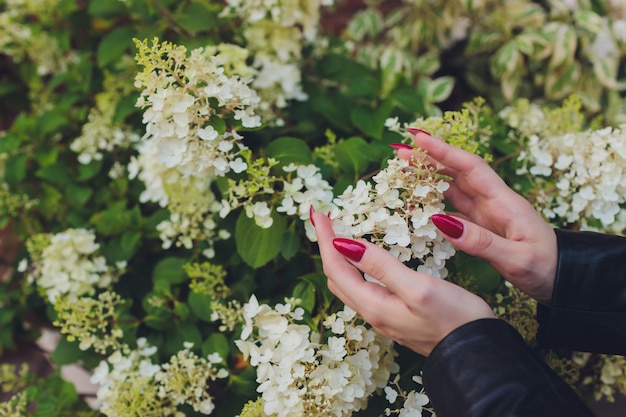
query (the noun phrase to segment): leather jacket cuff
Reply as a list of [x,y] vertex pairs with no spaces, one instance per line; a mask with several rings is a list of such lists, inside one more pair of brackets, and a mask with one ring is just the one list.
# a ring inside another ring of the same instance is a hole
[[539,325],[537,340],[541,346],[599,353],[626,354],[626,238],[590,232],[579,232],[556,229],[556,234],[559,254],[553,294],[550,306],[538,305],[537,318]]
[[461,326],[448,335],[435,347],[426,361],[423,371],[424,386],[438,417],[549,417],[592,417],[592,413],[568,385],[551,370],[527,345],[514,328],[499,319],[481,319]]

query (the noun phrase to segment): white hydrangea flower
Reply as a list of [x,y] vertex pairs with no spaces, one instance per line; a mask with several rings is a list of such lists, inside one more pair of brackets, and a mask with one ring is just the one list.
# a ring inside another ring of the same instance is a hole
[[423,263],[417,269],[438,277],[446,277],[445,261],[454,255],[454,250],[450,243],[442,236],[430,220],[431,215],[444,212],[443,193],[450,185],[446,182],[435,177],[432,170],[425,166],[422,159],[415,158],[412,162],[399,159],[391,159],[386,168],[373,177],[373,184],[361,180],[354,186],[348,187],[343,194],[334,200],[335,204],[340,207],[341,211],[332,215],[334,230],[338,236],[354,238],[364,237],[386,248],[403,262],[416,258]]
[[140,154],[131,160],[128,169],[130,178],[138,178],[144,183],[146,188],[139,197],[142,203],[153,202],[167,208],[170,212],[170,218],[158,224],[157,229],[165,250],[175,246],[190,249],[200,241],[210,246],[203,253],[209,256],[213,254],[212,248],[215,241],[220,238],[214,218],[222,210],[222,206],[210,189],[212,178],[199,176],[185,176],[177,168],[169,168],[158,159],[158,142],[154,140],[146,140],[139,144]]
[[266,304],[260,305],[254,294],[244,308],[245,325],[240,339],[235,342],[243,355],[257,370],[258,391],[262,396],[265,414],[281,417],[297,415],[307,415],[307,410],[315,410],[316,416],[342,416],[349,415],[366,407],[368,398],[372,393],[385,387],[390,376],[399,370],[394,358],[393,342],[379,335],[359,322],[355,312],[347,307],[342,311],[332,315],[324,321],[325,328],[332,333],[325,341],[307,325],[299,323],[302,319],[303,310],[294,306],[292,301],[277,305],[273,308]]
[[259,70],[252,85],[261,95],[266,111],[271,114],[271,107],[284,108],[289,100],[305,100],[307,97],[302,88],[301,77],[302,45],[316,41],[321,7],[332,5],[333,0],[310,0],[305,2],[278,0],[228,0],[222,15],[234,15],[243,20],[246,45],[254,59],[254,67]]
[[201,414],[210,415],[216,406],[208,392],[209,382],[227,377],[229,372],[217,365],[224,363],[218,354],[212,354],[205,359],[197,356],[191,350],[193,344],[185,342],[183,349],[170,358],[169,362],[160,365],[153,363],[151,358],[157,353],[157,348],[148,344],[145,338],[139,338],[137,342],[137,349],[128,352],[116,351],[97,366],[90,381],[98,385],[97,398],[99,411],[110,417],[120,417],[130,415],[141,415],[145,416],[168,415],[179,417],[185,417],[177,406],[188,405]]
[[126,265],[109,266],[103,256],[99,255],[100,246],[96,241],[96,237],[93,231],[85,229],[69,229],[63,232],[51,235],[49,245],[42,250],[40,259],[36,260],[33,272],[33,276],[37,285],[45,294],[52,305],[61,296],[65,296],[70,300],[76,299],[82,295],[94,295],[96,288],[106,288],[116,281]]
[[[145,70],[137,75],[135,83],[142,90],[136,106],[144,109],[143,119],[146,129],[144,139],[156,142],[157,158],[169,168],[175,168],[186,176],[208,177],[223,176],[232,169],[240,173],[243,168],[242,161],[237,158],[239,151],[246,148],[240,141],[241,137],[233,128],[226,128],[222,133],[213,125],[214,121],[230,114],[237,120],[241,120],[244,127],[254,128],[262,124],[257,112],[261,99],[250,86],[254,70],[245,64],[248,52],[244,49],[234,45],[225,44],[192,50],[188,57],[186,48],[166,43],[160,44],[154,42],[151,48],[145,43],[139,43],[138,62],[145,66]],[[169,60],[166,64],[155,64],[145,58],[151,55],[165,56],[179,68],[185,68],[179,73],[173,75]]]
[[594,219],[599,221],[607,229],[615,220],[626,200],[626,133],[623,126],[617,129],[607,128],[544,138],[534,135],[529,138],[527,147],[519,157],[523,166],[518,170],[518,174],[531,174],[537,187],[536,204],[539,210],[549,219],[555,219],[562,223],[577,223],[583,225]]

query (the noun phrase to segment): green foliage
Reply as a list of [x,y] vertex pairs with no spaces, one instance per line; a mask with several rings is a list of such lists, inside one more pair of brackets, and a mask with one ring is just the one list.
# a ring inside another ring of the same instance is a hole
[[[303,22],[285,27],[266,17],[254,27],[241,12],[207,0],[174,1],[50,0],[39,2],[0,2],[0,65],[0,229],[15,232],[18,241],[0,271],[0,354],[38,337],[38,327],[54,325],[66,335],[51,356],[57,365],[79,362],[92,369],[115,350],[128,354],[142,336],[157,349],[155,360],[166,361],[189,341],[203,357],[219,352],[229,370],[229,380],[211,387],[219,416],[245,415],[260,416],[255,369],[243,359],[235,344],[244,325],[241,308],[253,294],[271,304],[293,297],[306,312],[304,321],[314,329],[341,306],[328,289],[308,218],[309,205],[323,212],[331,211],[332,199],[358,180],[372,177],[394,153],[387,144],[412,140],[404,128],[415,125],[450,143],[483,156],[516,189],[531,200],[536,190],[530,178],[518,174],[518,157],[530,138],[530,130],[505,118],[501,112],[528,115],[541,103],[544,134],[555,136],[626,120],[623,101],[625,44],[605,1],[583,2],[574,13],[540,1],[449,0],[401,2],[391,11],[374,1],[353,16],[339,38],[325,25],[333,9],[327,9],[321,22]],[[106,265],[114,265],[121,273],[101,288],[92,282],[90,292],[51,304],[36,274],[53,237],[71,228],[89,230]],[[0,380],[19,393],[0,407],[8,416],[30,406],[36,416],[93,415],[69,384],[55,374],[49,377]],[[459,254],[449,266],[457,283],[470,287],[513,315],[510,320],[532,340],[531,304],[502,286],[499,275],[485,263]],[[246,102],[227,102],[240,91],[224,89],[212,96],[200,95],[214,80],[197,75],[210,64],[222,68],[218,73],[259,96]],[[176,132],[153,149],[171,164],[149,162],[148,144],[165,124]],[[182,105],[193,100],[195,114],[175,110],[159,124],[148,127],[156,113]],[[157,75],[167,80],[157,93],[141,95]],[[225,151],[208,147],[214,132],[232,147]],[[261,27],[278,27],[276,38],[254,37]],[[419,359],[403,349],[398,362],[415,364]],[[604,39],[613,49],[603,56],[596,45]],[[304,23],[319,31],[310,39],[303,34]],[[179,134],[187,140],[184,147],[170,139]],[[220,161],[227,167],[221,177],[214,172]],[[302,90],[288,94],[281,89],[295,85]],[[286,41],[296,42],[297,49],[283,49]],[[284,196],[292,189],[294,194],[290,207]],[[217,161],[229,152],[237,154],[231,160]],[[183,147],[186,154],[178,161],[173,156]],[[157,39],[153,44],[132,39]],[[600,112],[606,119],[589,120]],[[264,68],[266,59],[278,66]]]

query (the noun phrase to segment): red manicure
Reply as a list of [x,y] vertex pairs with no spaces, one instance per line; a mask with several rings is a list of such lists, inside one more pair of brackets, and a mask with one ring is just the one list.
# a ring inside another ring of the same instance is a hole
[[463,234],[464,230],[464,225],[460,221],[453,217],[448,215],[442,214],[436,214],[431,216],[431,219],[434,225],[442,232],[448,236],[455,239],[459,238]]
[[389,145],[389,146],[396,150],[405,149],[413,150],[415,148],[412,146],[407,144],[399,143],[393,143]]
[[314,220],[313,215],[315,212],[313,205],[311,203],[309,213],[311,223],[315,228],[315,224]]
[[411,127],[406,129],[408,132],[414,135],[416,135],[419,133],[421,133],[431,136],[430,133],[427,132],[421,129]]
[[365,245],[357,241],[351,239],[341,238],[336,238],[333,240],[333,244],[336,250],[346,257],[355,262],[359,262],[362,258],[364,254],[366,249]]

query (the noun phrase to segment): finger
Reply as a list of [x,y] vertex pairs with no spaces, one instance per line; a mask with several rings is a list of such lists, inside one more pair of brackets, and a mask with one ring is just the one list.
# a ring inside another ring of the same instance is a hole
[[436,280],[436,278],[415,271],[407,267],[388,251],[376,245],[369,242],[346,239],[341,240],[337,239],[333,243],[338,252],[341,252],[358,269],[376,279],[387,288],[392,293],[403,299],[408,292],[419,292],[420,284],[428,284],[428,280]]
[[510,190],[496,172],[479,156],[468,152],[453,146],[422,132],[415,135],[415,145],[427,151],[430,157],[442,164],[444,167],[440,172],[451,177],[457,182],[458,186],[464,189],[472,189],[473,193],[481,194],[487,196],[497,195],[505,190],[510,192]]
[[479,257],[489,262],[506,276],[517,275],[520,269],[526,269],[529,262],[525,256],[527,252],[525,243],[512,240],[502,237],[491,231],[465,219],[444,214],[436,214],[430,217],[435,225],[454,246],[470,255]]
[[389,298],[393,296],[389,290],[375,283],[365,281],[360,271],[341,254],[335,248],[332,243],[335,236],[330,220],[325,216],[319,213],[312,213],[312,219],[314,220],[316,233],[325,275],[327,276],[329,289],[347,305],[364,316],[371,310],[381,308],[381,303],[389,305]]

